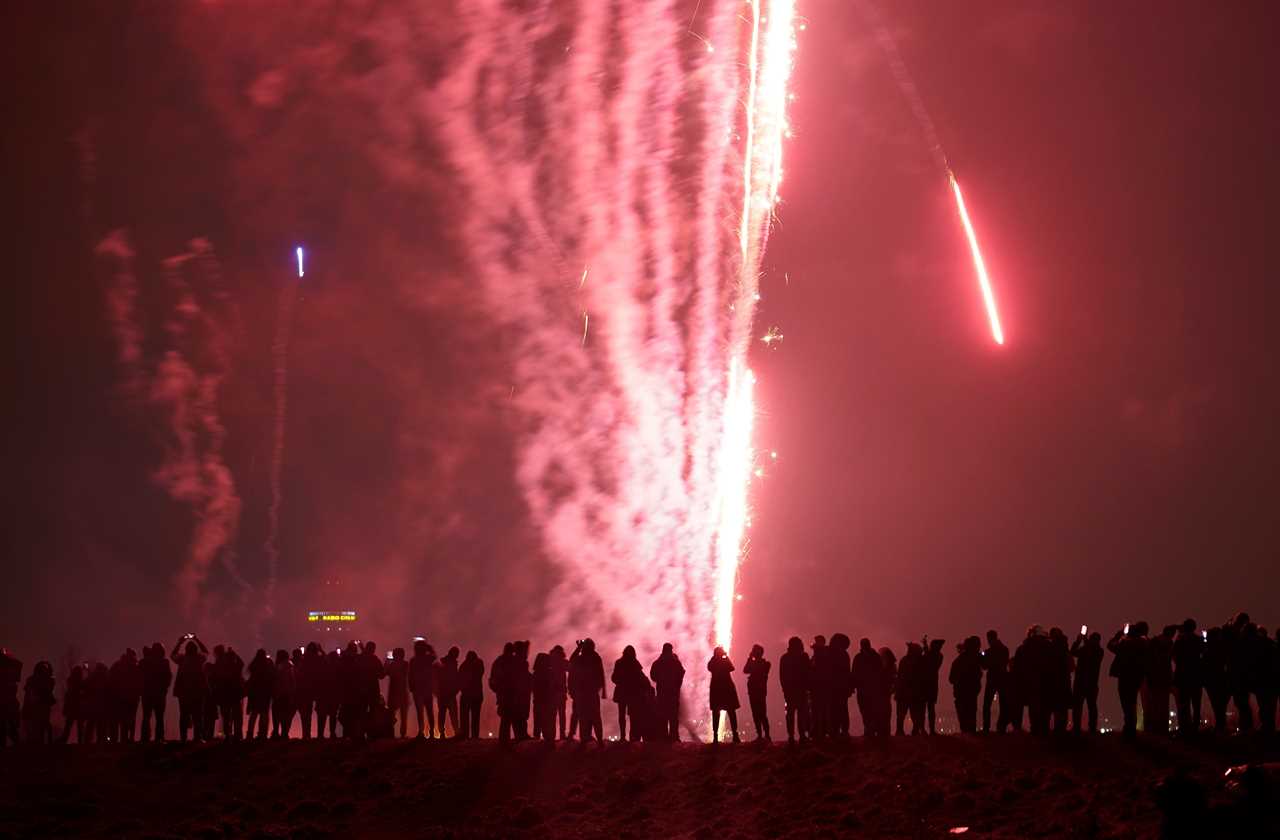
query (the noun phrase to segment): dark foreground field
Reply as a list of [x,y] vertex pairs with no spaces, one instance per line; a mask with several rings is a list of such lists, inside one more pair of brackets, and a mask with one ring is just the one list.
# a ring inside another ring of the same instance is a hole
[[1183,822],[1189,836],[1280,836],[1280,810],[1272,792],[1251,797],[1227,789],[1222,774],[1229,765],[1276,759],[1277,751],[1238,739],[1191,746],[1149,740],[1127,745],[1116,737],[1040,741],[1026,736],[980,739],[943,736],[794,748],[783,746],[627,745],[523,744],[508,750],[491,741],[460,743],[387,741],[366,745],[334,742],[24,748],[0,753],[0,836],[205,837],[502,837],[519,836],[735,838],[841,836],[930,837],[964,833],[966,837],[1154,837],[1162,830],[1156,787],[1177,767],[1195,783],[1175,799],[1194,806],[1197,788],[1206,795],[1211,831]]

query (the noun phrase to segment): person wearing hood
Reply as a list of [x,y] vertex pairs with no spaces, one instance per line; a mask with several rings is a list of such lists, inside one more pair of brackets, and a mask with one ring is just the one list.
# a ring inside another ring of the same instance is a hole
[[953,688],[953,695],[959,729],[962,734],[974,734],[977,730],[978,697],[982,686],[981,638],[975,635],[967,638],[962,644],[957,646],[958,654],[949,671],[949,682]]
[[930,735],[936,735],[936,707],[939,687],[940,671],[944,658],[942,649],[945,644],[943,639],[927,640],[927,646],[924,651],[921,667],[921,700],[923,704],[927,730]]

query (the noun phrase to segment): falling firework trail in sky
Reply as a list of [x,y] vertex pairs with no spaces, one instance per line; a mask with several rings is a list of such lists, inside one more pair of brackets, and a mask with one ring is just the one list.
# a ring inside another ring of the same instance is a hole
[[[288,355],[294,303],[297,295],[297,283],[287,282],[281,289],[277,317],[276,333],[273,343],[274,375],[274,416],[272,457],[270,471],[271,502],[268,511],[268,533],[264,547],[268,563],[268,576],[265,595],[266,612],[269,617],[274,609],[274,592],[278,575],[279,549],[279,518],[282,501],[282,473],[287,423],[288,377]],[[297,279],[304,278],[304,253],[302,247],[296,247]]]
[[967,238],[984,301],[993,337],[997,344],[1003,345],[1004,338],[994,297],[978,242],[965,205],[959,184],[954,175],[950,173],[950,181],[957,207]]
[[953,193],[958,213],[965,231],[993,337],[997,344],[1003,345],[1004,339],[994,295],[977,240],[962,197],[959,185],[941,144],[937,131],[906,65],[898,50],[896,42],[872,0],[863,0],[858,5],[873,30],[886,57],[895,80],[908,102],[929,145],[932,156],[946,178]]

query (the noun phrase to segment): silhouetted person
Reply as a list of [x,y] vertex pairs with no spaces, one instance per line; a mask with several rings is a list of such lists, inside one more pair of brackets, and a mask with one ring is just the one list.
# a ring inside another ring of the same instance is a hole
[[1074,663],[1065,633],[1059,627],[1053,627],[1049,634],[1049,645],[1046,649],[1046,657],[1048,688],[1048,709],[1052,719],[1052,730],[1060,735],[1068,732],[1069,712],[1072,706],[1072,688],[1071,675]]
[[320,699],[324,677],[324,670],[326,666],[323,649],[317,642],[312,641],[307,644],[296,669],[296,700],[301,726],[301,737],[305,740],[311,739],[313,730],[312,723]]
[[25,739],[30,743],[37,743],[43,745],[52,745],[54,738],[51,717],[52,708],[55,704],[55,680],[51,663],[42,660],[36,666],[24,686],[24,700],[22,710]]
[[529,736],[529,723],[532,692],[532,677],[529,667],[528,657],[530,642],[526,640],[514,642],[513,656],[507,676],[508,694],[504,701],[508,709],[514,738],[518,740],[526,740]]
[[851,658],[849,652],[851,641],[848,636],[842,633],[834,633],[828,645],[829,717],[830,734],[834,736],[849,737],[850,721],[848,704],[853,692],[851,673]]
[[90,669],[85,683],[85,714],[88,722],[86,742],[107,743],[112,736],[112,726],[111,701],[109,687],[109,668],[103,663],[94,663]]
[[944,659],[942,648],[945,643],[944,639],[934,639],[928,641],[923,653],[921,668],[921,696],[928,733],[936,736],[936,709],[939,687],[940,670]]
[[548,657],[548,667],[550,671],[552,713],[558,725],[558,732],[555,737],[563,741],[567,734],[567,699],[568,661],[563,646],[557,645],[550,650]]
[[1267,735],[1274,735],[1277,724],[1277,706],[1280,702],[1280,640],[1268,637],[1264,628],[1259,628],[1259,636],[1264,642],[1263,661],[1260,667],[1260,684],[1259,705],[1261,721],[1261,731]]
[[295,710],[296,680],[295,666],[288,650],[278,649],[275,661],[276,675],[273,687],[272,704],[272,739],[288,739]]
[[1144,728],[1147,732],[1167,735],[1169,730],[1169,701],[1173,683],[1172,664],[1172,651],[1177,625],[1164,626],[1161,633],[1151,638],[1146,645],[1146,676],[1141,696],[1143,708]]
[[1231,694],[1227,671],[1229,654],[1227,643],[1222,627],[1215,627],[1208,629],[1201,664],[1201,672],[1204,689],[1208,697],[1214,719],[1214,732],[1220,734],[1227,733],[1227,712]]
[[416,639],[414,643],[414,655],[409,663],[409,687],[414,707],[418,729],[417,738],[428,738],[432,736],[435,725],[435,685],[436,657],[434,651],[425,639]]
[[978,699],[982,686],[982,670],[981,639],[976,635],[968,637],[962,644],[957,646],[958,653],[949,670],[949,682],[952,686],[957,719],[960,732],[964,734],[974,734],[977,730]]
[[885,689],[880,699],[878,713],[878,724],[877,729],[885,735],[889,734],[893,714],[892,707],[892,696],[896,691],[898,683],[898,663],[895,655],[889,647],[882,647],[879,652],[882,663],[882,672],[885,683]]
[[997,732],[1003,732],[1008,721],[1008,699],[1005,695],[1005,689],[1008,683],[1009,650],[999,638],[996,630],[989,630],[986,635],[988,647],[982,654],[982,667],[987,676],[983,694],[982,715],[982,732],[989,733],[991,729],[991,712],[993,700],[999,699],[1000,714],[997,720]]
[[174,680],[173,692],[179,703],[179,739],[186,742],[189,731],[196,740],[205,740],[204,719],[205,705],[209,696],[209,687],[205,666],[209,650],[200,639],[191,633],[179,638],[170,657],[178,667]]
[[468,652],[465,658],[458,668],[458,676],[460,691],[461,728],[458,732],[459,738],[478,739],[480,715],[483,699],[483,678],[486,666],[473,649]]
[[552,703],[553,679],[550,656],[546,653],[538,653],[535,657],[532,669],[533,699],[532,738],[550,741],[555,740],[555,717]]
[[154,737],[157,742],[163,742],[165,738],[165,718],[167,695],[173,679],[171,666],[162,644],[158,642],[144,648],[143,657],[139,664],[142,675],[142,718],[141,739],[144,743],[152,739],[152,726],[154,721]]
[[611,681],[615,687],[613,699],[617,707],[619,735],[619,741],[627,741],[627,717],[630,713],[632,725],[632,741],[638,741],[642,735],[638,721],[645,699],[646,683],[644,676],[643,667],[639,661],[634,647],[628,644],[624,649],[622,655],[615,663],[611,676]]
[[1028,715],[1030,732],[1035,735],[1049,734],[1053,691],[1051,642],[1040,625],[1032,625],[1011,659],[1010,677],[1014,684],[1020,704],[1025,704]]
[[1193,737],[1199,731],[1201,716],[1201,701],[1203,689],[1203,680],[1201,664],[1204,653],[1205,641],[1197,630],[1197,624],[1194,619],[1186,619],[1180,627],[1172,648],[1173,672],[1173,684],[1175,689],[1179,738]]
[[110,737],[118,743],[133,742],[136,737],[137,712],[142,690],[141,675],[136,652],[130,647],[111,667],[109,673],[108,689],[111,714]]
[[7,746],[10,741],[17,745],[19,738],[20,707],[18,697],[18,687],[21,680],[22,662],[14,657],[6,648],[0,648],[0,748]]
[[810,714],[810,737],[816,740],[826,739],[831,733],[830,718],[831,720],[832,669],[825,637],[821,635],[815,635],[812,645],[809,700]]
[[1259,694],[1264,669],[1263,646],[1259,642],[1257,627],[1250,619],[1248,613],[1241,612],[1225,629],[1228,635],[1228,676],[1232,698],[1237,711],[1239,732],[1246,733],[1254,729],[1253,709],[1250,703],[1250,695]]
[[504,741],[508,739],[510,726],[510,712],[506,708],[506,700],[510,693],[508,672],[511,667],[514,654],[514,642],[506,642],[500,655],[494,658],[489,671],[488,685],[495,697],[495,708],[499,721],[499,740]]
[[[71,669],[66,683],[63,702],[64,725],[62,734],[59,739],[60,743],[68,743],[73,727],[75,728],[78,743],[85,744],[84,716],[83,711],[86,670],[86,666],[82,664],[74,664]],[[148,741],[146,719],[144,713],[143,741]],[[151,648],[145,648],[143,657],[150,652]]]
[[[874,648],[869,638],[861,638],[859,645],[859,651],[854,657],[851,664],[851,679],[852,687],[856,694],[865,736],[886,736],[890,733],[886,724],[882,728],[881,712],[882,706],[887,706],[892,684],[886,682],[884,670],[884,661]],[[888,724],[886,715],[883,723]]]
[[711,673],[710,690],[710,704],[713,728],[713,743],[718,743],[721,713],[727,712],[733,743],[740,743],[736,711],[740,705],[736,688],[731,675],[735,669],[722,646],[714,649],[712,658],[708,661],[707,670]]
[[1145,640],[1141,636],[1140,623],[1129,626],[1128,633],[1119,630],[1108,643],[1107,648],[1114,655],[1108,674],[1117,680],[1118,691],[1123,717],[1123,737],[1134,738],[1137,732],[1137,700],[1146,672]]
[[458,660],[461,650],[453,645],[437,663],[435,675],[438,698],[437,737],[444,739],[446,720],[453,726],[453,737],[457,738],[460,734],[458,707],[459,684],[458,679]]
[[386,675],[382,659],[378,656],[376,642],[366,641],[363,650],[358,659],[356,671],[359,683],[359,725],[362,729],[357,738],[362,737],[366,733],[363,728],[368,726],[374,715],[375,706],[385,709],[379,683]]
[[399,737],[404,738],[407,734],[407,723],[409,703],[408,673],[409,665],[405,658],[406,653],[404,648],[398,647],[392,651],[392,658],[384,664],[388,680],[386,704],[389,711],[399,720]]
[[809,715],[809,700],[812,678],[812,664],[810,658],[804,649],[803,641],[796,636],[789,638],[787,650],[780,659],[779,677],[785,706],[785,719],[789,744],[793,743],[797,737],[803,742],[808,740],[811,723]]
[[248,666],[247,694],[248,700],[248,717],[246,737],[251,738],[266,739],[276,676],[276,669],[266,650],[259,648]]
[[343,691],[340,679],[343,666],[341,653],[336,649],[324,655],[324,668],[320,671],[320,681],[316,703],[317,725],[317,738],[324,738],[327,725],[330,739],[338,737],[337,729],[342,705]]
[[1082,714],[1087,708],[1088,714],[1088,732],[1092,734],[1097,732],[1098,724],[1097,702],[1099,689],[1101,667],[1104,656],[1100,633],[1095,632],[1087,636],[1080,634],[1069,651],[1075,660],[1075,675],[1072,689],[1073,727],[1076,732],[1084,732],[1085,728],[1082,722]]
[[924,715],[923,674],[924,662],[923,649],[920,644],[910,641],[907,645],[907,652],[899,662],[894,689],[896,704],[896,735],[905,735],[904,722],[909,714],[912,722],[912,735],[924,735]]
[[577,721],[581,738],[585,742],[591,740],[593,734],[598,741],[603,741],[600,701],[607,698],[603,662],[592,639],[588,638],[581,641],[570,661],[569,689],[573,702],[573,714]]
[[231,647],[216,646],[214,659],[210,673],[210,690],[218,715],[221,719],[224,739],[239,740],[243,738],[244,717],[243,704],[245,692],[244,671],[244,662],[237,652]]
[[655,688],[655,711],[659,727],[664,737],[672,741],[678,741],[680,695],[685,674],[685,669],[674,651],[673,645],[668,642],[663,645],[661,655],[651,663],[649,674]]
[[767,700],[768,679],[772,664],[764,656],[764,648],[757,643],[752,648],[748,659],[744,665],[743,671],[747,678],[747,689],[752,716],[757,735],[757,740],[771,740],[768,717]]

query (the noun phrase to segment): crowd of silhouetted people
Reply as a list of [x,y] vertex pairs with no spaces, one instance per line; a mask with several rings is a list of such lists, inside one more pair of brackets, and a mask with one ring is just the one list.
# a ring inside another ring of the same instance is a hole
[[[302,738],[407,738],[412,714],[416,738],[478,739],[486,686],[496,705],[499,740],[604,740],[602,703],[613,699],[619,741],[674,741],[691,728],[681,708],[686,669],[669,642],[646,669],[634,647],[627,645],[608,673],[592,639],[534,654],[528,641],[510,641],[487,668],[476,652],[451,647],[442,656],[422,637],[381,657],[375,642],[349,642],[344,649],[326,651],[316,641],[295,649],[258,650],[247,664],[231,646],[209,647],[188,633],[167,652],[161,643],[127,651],[114,663],[73,664],[62,691],[62,731],[55,731],[56,683],[52,664],[41,660],[22,685],[22,662],[0,650],[0,746],[19,740],[43,744],[164,740],[168,696],[177,698],[179,740],[289,738],[297,720]],[[1012,652],[993,630],[958,643],[947,673],[960,733],[1002,733],[1027,727],[1032,734],[1099,731],[1098,696],[1105,653],[1113,654],[1108,674],[1116,680],[1126,737],[1136,736],[1141,708],[1144,731],[1169,735],[1172,716],[1180,738],[1201,732],[1201,698],[1208,697],[1214,731],[1228,732],[1229,706],[1235,707],[1235,731],[1274,734],[1280,681],[1280,645],[1243,612],[1221,626],[1201,630],[1191,618],[1152,634],[1146,621],[1127,624],[1106,642],[1083,626],[1073,640],[1060,630],[1031,626]],[[850,734],[850,699],[855,699],[866,737],[937,734],[937,706],[947,644],[940,639],[907,642],[901,656],[862,638],[855,653],[848,635],[836,633],[830,637],[791,638],[777,668],[788,742],[845,738]],[[723,718],[733,742],[741,741],[734,663],[718,646],[707,663],[713,742],[720,739]],[[756,644],[742,666],[756,739],[771,740],[768,702],[773,668],[764,648]]]

